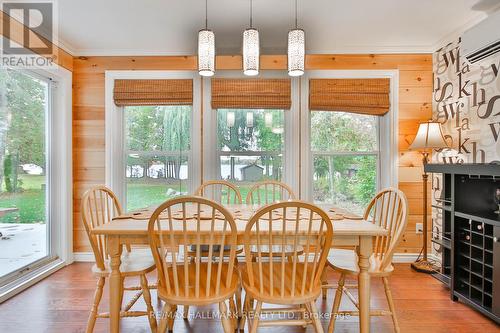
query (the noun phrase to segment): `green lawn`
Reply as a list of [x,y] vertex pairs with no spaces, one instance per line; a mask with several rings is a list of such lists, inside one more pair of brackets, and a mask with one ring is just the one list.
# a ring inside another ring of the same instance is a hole
[[41,187],[45,182],[45,176],[29,175],[22,174],[24,175],[20,175],[20,182],[21,190],[15,193],[7,193],[3,187],[0,196],[0,208],[9,208],[14,207],[20,210],[17,212],[9,213],[0,218],[0,223],[44,223],[46,219],[45,204],[45,194]]
[[184,181],[180,187],[178,182],[170,184],[166,184],[163,182],[154,183],[136,182],[129,182],[127,185],[127,210],[134,210],[147,207],[158,205],[166,200],[171,198],[173,196],[166,194],[169,188],[176,191],[185,192],[186,190],[186,185]]

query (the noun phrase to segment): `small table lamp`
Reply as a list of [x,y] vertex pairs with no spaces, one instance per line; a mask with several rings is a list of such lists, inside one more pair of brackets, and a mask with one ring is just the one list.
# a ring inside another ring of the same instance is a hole
[[[423,156],[423,161],[424,167],[428,162],[429,151],[430,152],[434,149],[449,148],[445,140],[442,131],[440,122],[428,121],[419,125],[418,131],[412,143],[409,148],[411,150],[417,150],[421,152]],[[418,259],[411,265],[413,269],[421,272],[430,273],[434,271],[432,264],[428,262],[427,254],[427,186],[428,176],[424,169],[422,176],[423,182],[423,247],[422,251],[423,257]]]

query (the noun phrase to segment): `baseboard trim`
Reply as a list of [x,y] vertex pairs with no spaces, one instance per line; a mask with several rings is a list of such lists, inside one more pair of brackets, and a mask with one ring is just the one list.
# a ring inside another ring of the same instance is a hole
[[[419,254],[417,253],[395,253],[393,257],[393,262],[396,263],[411,263],[417,260]],[[74,252],[73,257],[75,262],[94,262],[95,260],[94,256],[92,252]],[[438,259],[433,255],[433,254],[429,254],[429,259],[434,260]]]
[[73,261],[76,262],[95,262],[95,258],[93,253],[91,252],[74,252],[73,255]]

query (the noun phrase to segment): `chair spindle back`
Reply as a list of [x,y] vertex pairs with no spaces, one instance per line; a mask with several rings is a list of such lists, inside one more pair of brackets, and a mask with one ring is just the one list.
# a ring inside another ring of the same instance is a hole
[[106,240],[104,235],[95,235],[91,234],[92,230],[97,227],[109,223],[114,217],[122,214],[122,208],[115,194],[108,188],[102,185],[98,185],[86,191],[82,199],[82,218],[95,258],[97,267],[100,269],[105,269],[104,261],[108,258],[106,244]]
[[[303,296],[320,290],[321,277],[332,239],[332,222],[326,213],[318,207],[301,201],[287,201],[266,206],[257,211],[247,224],[244,237],[244,243],[248,276],[251,288],[256,288],[258,292],[267,296],[283,299]],[[261,249],[261,245],[276,250],[269,252],[269,262],[264,265]],[[252,255],[250,249],[251,245],[256,245],[257,251],[253,253],[257,261],[252,263]],[[293,250],[293,256],[291,260],[286,252],[291,246]],[[304,254],[299,255],[298,249],[301,245]],[[275,274],[281,278],[276,280]]]
[[211,181],[206,181],[196,190],[195,195],[204,197],[212,200],[222,204],[242,204],[242,198],[239,189],[233,184],[227,181],[221,180],[213,180]]
[[[229,287],[232,283],[237,241],[237,231],[235,222],[230,212],[216,202],[201,197],[185,196],[169,200],[160,205],[151,216],[148,227],[149,241],[158,272],[159,280],[159,285],[165,289],[169,297],[173,297],[178,300],[207,299],[217,296],[222,287]],[[203,256],[202,246],[207,247],[208,257]],[[190,255],[190,260],[186,254],[192,248],[195,255]],[[209,231],[209,236],[202,237],[202,231]],[[223,251],[229,252],[228,256],[224,257]],[[226,264],[224,258],[229,258]],[[201,259],[207,259],[204,264]],[[220,278],[224,275],[225,279]]]
[[287,184],[277,181],[272,180],[268,180],[257,183],[253,186],[248,193],[246,199],[246,204],[254,204],[263,205],[283,201],[291,200],[295,200],[296,197],[293,191]]
[[382,190],[372,199],[365,212],[364,219],[384,228],[389,231],[386,236],[377,236],[374,240],[374,250],[373,255],[381,261],[381,271],[391,264],[393,255],[396,248],[402,239],[403,233],[406,227],[408,219],[408,204],[407,199],[403,192],[394,188],[387,188]]

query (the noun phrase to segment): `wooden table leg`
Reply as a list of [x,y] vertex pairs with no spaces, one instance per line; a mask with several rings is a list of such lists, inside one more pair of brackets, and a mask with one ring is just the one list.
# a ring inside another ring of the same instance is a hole
[[110,259],[111,272],[110,279],[109,299],[110,309],[110,333],[119,333],[121,302],[122,296],[121,298],[122,279],[120,271],[122,246],[120,244],[118,236],[109,236],[107,240],[108,252]]
[[368,273],[369,263],[369,259],[372,253],[372,236],[361,236],[360,241],[358,263],[360,271],[358,279],[359,297],[360,332],[365,333],[370,332],[370,277]]

